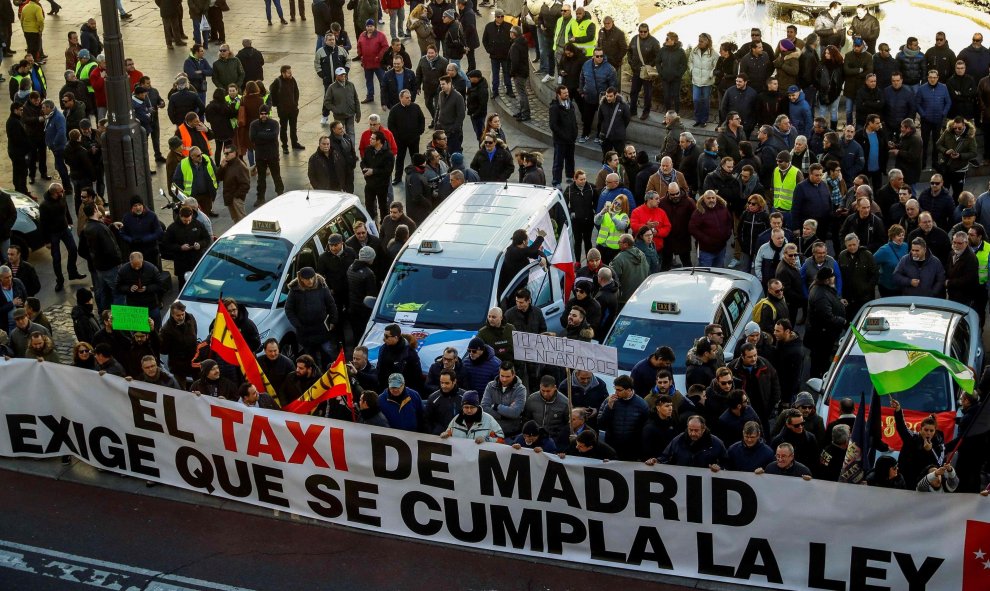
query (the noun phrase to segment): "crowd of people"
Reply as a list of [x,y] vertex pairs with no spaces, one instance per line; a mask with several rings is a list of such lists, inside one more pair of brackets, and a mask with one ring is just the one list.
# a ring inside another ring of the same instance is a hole
[[[860,5],[848,20],[834,1],[803,40],[792,25],[774,47],[754,28],[742,48],[703,33],[688,51],[673,30],[660,42],[643,23],[630,38],[607,16],[600,26],[587,8],[548,1],[532,19],[496,10],[482,27],[473,0],[414,2],[352,2],[318,0],[311,3],[314,75],[322,81],[321,124],[327,127],[306,163],[311,188],[354,192],[363,184],[365,205],[380,235],[359,222],[352,238],[332,235],[317,266],[300,269],[289,287],[286,314],[300,336],[300,354],[287,358],[274,338],[262,342],[244,306],[229,298],[223,302],[257,356],[275,392],[258,392],[239,372],[196,341],[198,319],[165,298],[175,276],[180,284],[213,240],[219,193],[233,220],[243,219],[254,176],[257,207],[267,202],[270,175],[276,196],[285,191],[279,160],[292,150],[304,151],[296,128],[303,98],[291,64],[265,83],[265,54],[244,38],[236,55],[224,36],[225,3],[188,0],[193,38],[187,45],[181,0],[158,0],[167,49],[190,47],[181,69],[164,95],[127,59],[133,111],[167,177],[187,198],[168,224],[154,215],[150,196],[137,196],[121,221],[111,222],[103,203],[105,163],[98,138],[106,131],[106,62],[95,18],[68,34],[63,85],[56,98],[47,87],[39,0],[24,0],[18,10],[27,50],[10,70],[10,115],[6,125],[14,188],[28,195],[37,178],[50,183],[40,200],[39,226],[51,248],[57,291],[68,281],[84,281],[78,258],[84,258],[92,285],[75,290],[73,365],[267,407],[289,404],[322,376],[347,325],[362,327],[369,319],[363,296],[376,295],[389,263],[410,235],[445,197],[466,181],[511,181],[560,187],[570,210],[578,277],[561,318],[545,319],[525,289],[515,293],[515,307],[492,309],[465,351],[449,349],[423,374],[414,338],[392,324],[374,365],[364,347],[354,346],[350,364],[356,415],[336,400],[320,405],[319,415],[450,437],[496,440],[557,453],[837,479],[850,429],[822,423],[801,384],[827,370],[848,321],[877,294],[945,298],[974,307],[984,323],[990,269],[990,191],[977,196],[965,189],[966,173],[990,154],[977,148],[976,131],[990,131],[990,53],[979,33],[956,55],[941,32],[927,51],[912,36],[892,53],[875,17]],[[544,332],[556,322],[570,339],[602,339],[645,277],[677,266],[730,267],[755,274],[765,289],[742,343],[723,343],[719,325],[709,326],[688,352],[659,347],[626,376],[607,384],[589,373],[512,363],[511,331]],[[10,356],[59,360],[38,300],[38,275],[16,245],[0,251],[0,306]],[[957,475],[943,466],[941,434],[911,434],[900,419],[898,431],[910,451],[897,466],[876,467],[871,485],[976,492],[980,470]],[[506,130],[489,102],[503,94],[517,103],[516,121],[530,120],[528,86],[558,80],[548,113],[554,156],[548,177],[541,152],[510,151]],[[634,146],[626,137],[633,117],[649,120],[655,90],[664,112],[660,146]],[[112,329],[112,302],[149,308],[149,331],[124,334]],[[682,85],[688,72],[695,130],[715,124],[715,134],[699,142],[681,119]],[[588,171],[575,166],[575,143],[600,143],[602,167]],[[539,256],[522,230],[507,248],[506,264]],[[687,359],[686,393],[674,389],[670,366],[679,354]],[[13,222],[11,198],[1,195],[0,218]],[[167,152],[161,151],[162,109],[168,118]],[[963,421],[978,401],[962,396]],[[478,68],[480,51],[489,54],[490,73]],[[351,78],[359,68],[365,81],[361,92]],[[10,50],[12,16],[2,34]],[[631,88],[620,85],[624,68],[631,74]],[[211,42],[218,48],[215,61],[205,58]],[[48,151],[60,179],[49,176]]]

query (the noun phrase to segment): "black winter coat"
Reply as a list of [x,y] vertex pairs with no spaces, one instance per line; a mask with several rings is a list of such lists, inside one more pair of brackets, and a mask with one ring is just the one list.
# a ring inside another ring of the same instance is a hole
[[[364,303],[364,298],[370,296],[377,296],[379,291],[379,283],[371,267],[364,261],[355,260],[353,264],[347,269],[348,310],[352,312],[363,312],[370,315],[371,310]],[[364,327],[359,327],[362,331]]]
[[845,307],[834,287],[822,285],[815,285],[810,291],[806,337],[809,341],[816,340],[822,343],[836,343],[848,323],[845,317]]
[[249,136],[255,147],[255,155],[257,159],[268,161],[279,161],[279,155],[278,147],[279,137],[279,123],[275,120],[269,117],[266,121],[259,119],[252,121],[249,128]]
[[405,192],[408,216],[417,224],[421,224],[435,208],[434,197],[434,191],[427,181],[422,169],[409,165],[405,169]]
[[511,176],[514,170],[513,159],[511,155],[501,142],[498,142],[491,158],[485,150],[479,150],[473,159],[471,164],[471,168],[477,171],[482,182],[502,182],[508,180]]
[[583,188],[579,188],[575,183],[570,183],[564,193],[564,198],[567,204],[573,220],[577,220],[592,223],[596,213],[595,208],[597,204],[597,198],[594,187],[590,182],[586,182]]
[[572,100],[568,101],[569,107],[565,109],[559,100],[554,99],[550,104],[549,111],[549,122],[554,142],[562,144],[573,144],[576,140],[578,136],[577,113],[577,107]]
[[389,111],[387,122],[388,128],[392,133],[397,143],[411,144],[416,145],[426,128],[425,117],[421,107],[414,102],[407,106],[395,105]]
[[490,97],[490,90],[488,81],[483,77],[477,83],[473,85],[467,90],[466,101],[466,112],[469,117],[484,117],[488,111],[487,103]]
[[285,306],[285,314],[301,342],[326,342],[329,338],[328,325],[334,325],[338,323],[337,309],[334,299],[324,277],[318,274],[315,278],[316,282],[312,288],[303,288],[298,279],[293,279],[287,286],[289,291]]
[[526,39],[522,36],[518,36],[513,40],[509,50],[510,70],[510,76],[514,78],[528,78],[530,74],[529,55],[529,51]]
[[348,270],[356,259],[357,254],[351,247],[344,245],[339,255],[335,255],[327,250],[320,256],[317,262],[317,271],[325,280],[330,289],[339,311],[349,303],[347,274]]
[[[119,269],[115,291],[119,294],[125,296],[126,305],[137,306],[152,308],[158,308],[160,304],[160,299],[164,291],[163,286],[160,281],[160,272],[158,268],[146,260],[140,269],[135,270],[129,263],[122,264]],[[135,285],[144,288],[144,292],[132,292],[131,287]]]
[[308,163],[308,178],[313,189],[322,190],[340,190],[341,185],[334,168],[334,161],[333,150],[325,156],[321,150],[317,150],[310,157]]

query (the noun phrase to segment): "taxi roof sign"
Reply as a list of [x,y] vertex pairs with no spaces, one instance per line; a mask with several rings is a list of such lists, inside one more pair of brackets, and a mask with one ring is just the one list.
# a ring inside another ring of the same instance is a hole
[[653,301],[651,305],[651,313],[668,314],[679,314],[680,310],[678,304],[675,302]]
[[443,250],[441,245],[438,240],[422,240],[418,248],[418,252],[423,253],[439,253]]
[[871,316],[866,319],[863,325],[863,329],[866,331],[886,331],[890,329],[890,326],[886,318],[879,316]]
[[256,219],[252,220],[252,224],[251,228],[252,232],[267,233],[281,233],[280,223],[276,220],[260,220]]

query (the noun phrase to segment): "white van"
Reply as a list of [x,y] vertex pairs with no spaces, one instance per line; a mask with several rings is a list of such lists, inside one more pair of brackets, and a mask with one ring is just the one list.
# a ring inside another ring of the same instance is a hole
[[[255,210],[228,230],[210,246],[190,275],[178,297],[196,319],[199,339],[207,341],[209,327],[216,315],[218,299],[222,296],[234,298],[247,309],[250,319],[256,324],[263,342],[269,338],[278,338],[282,352],[292,358],[300,352],[293,329],[283,310],[288,294],[288,283],[295,277],[297,270],[307,266],[315,268],[331,234],[339,232],[346,240],[353,235],[352,225],[358,220],[367,221],[370,217],[358,197],[351,194],[329,191],[288,191]],[[378,235],[374,223],[369,222],[369,232]],[[163,321],[167,319],[169,313],[166,308]]]
[[564,272],[548,264],[545,268],[535,261],[518,273],[501,292],[497,292],[506,247],[510,245],[513,232],[525,228],[532,241],[540,230],[547,232],[543,248],[548,261],[553,260],[557,248],[567,248],[567,260],[573,260],[571,240],[558,243],[561,234],[571,221],[561,192],[551,187],[508,183],[471,183],[459,187],[416,229],[393,263],[373,308],[371,319],[362,339],[372,361],[377,359],[385,326],[396,323],[417,339],[424,374],[446,346],[454,346],[462,357],[470,340],[485,323],[488,310],[497,305],[506,308],[514,303],[513,293],[524,286],[531,291],[533,304],[543,312],[550,330],[559,330],[558,319],[565,306]]

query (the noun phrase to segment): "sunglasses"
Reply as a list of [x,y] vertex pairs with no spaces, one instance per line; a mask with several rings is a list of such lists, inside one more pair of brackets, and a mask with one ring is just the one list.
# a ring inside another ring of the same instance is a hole
[[726,381],[719,380],[718,384],[728,386],[733,384],[732,380]]
[[487,145],[495,145],[495,142],[493,141],[485,141],[484,144]]
[[91,354],[92,352],[92,350],[91,349],[87,349],[83,348],[85,349],[79,349],[78,352],[80,354]]
[[802,423],[790,424],[789,427],[796,429],[803,429],[804,427],[804,422],[800,422]]

